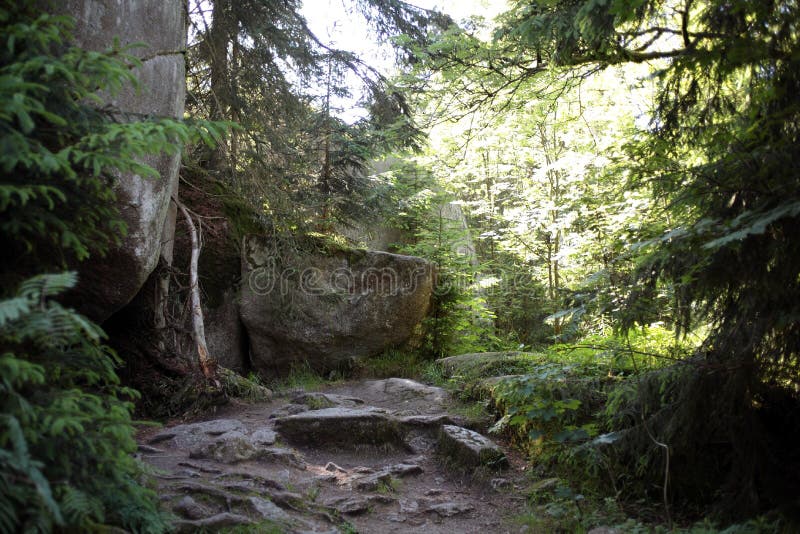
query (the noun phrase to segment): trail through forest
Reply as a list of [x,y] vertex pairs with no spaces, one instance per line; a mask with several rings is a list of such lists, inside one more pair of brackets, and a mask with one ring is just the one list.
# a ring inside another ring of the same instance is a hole
[[513,519],[524,511],[524,461],[515,453],[461,427],[465,423],[448,391],[409,380],[393,379],[352,382],[325,387],[321,392],[292,391],[266,403],[224,406],[210,420],[146,430],[139,435],[140,453],[145,461],[158,470],[158,490],[162,500],[179,518],[179,530],[189,532],[204,527],[214,530],[241,525],[257,525],[266,532],[416,532],[435,533],[520,532],[526,529]]

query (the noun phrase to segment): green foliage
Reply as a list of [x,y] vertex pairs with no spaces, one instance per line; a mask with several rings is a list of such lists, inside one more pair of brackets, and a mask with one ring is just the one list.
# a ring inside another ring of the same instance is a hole
[[156,179],[157,171],[140,162],[143,155],[179,151],[182,143],[202,139],[210,141],[220,136],[222,123],[197,122],[194,127],[172,119],[137,117],[135,121],[118,122],[113,109],[105,107],[97,92],[101,89],[113,95],[125,86],[136,85],[132,69],[140,64],[126,49],[116,46],[103,53],[88,51],[69,45],[70,19],[41,13],[32,6],[6,5],[0,7],[1,36],[0,59],[0,168],[3,174],[0,183],[0,245],[14,267],[3,271],[4,287],[10,288],[37,269],[58,269],[82,260],[93,254],[105,254],[125,233],[124,224],[119,219],[111,185],[117,173],[131,173]]
[[143,470],[133,455],[136,445],[130,416],[137,393],[120,385],[114,370],[119,361],[111,349],[102,344],[104,335],[101,329],[72,310],[63,307],[52,299],[76,283],[75,273],[40,275],[24,281],[14,298],[0,301],[0,334],[2,382],[0,386],[0,403],[3,413],[0,425],[0,528],[4,531],[49,531],[57,527],[88,530],[108,524],[142,532],[160,532],[167,526],[158,510],[154,493],[138,484]]
[[[693,498],[699,507],[716,500],[717,512],[740,518],[778,505],[796,506],[797,481],[786,474],[797,470],[798,458],[791,451],[797,439],[796,425],[776,416],[780,412],[793,422],[799,413],[798,378],[800,371],[800,279],[796,273],[800,252],[797,167],[800,70],[797,63],[799,6],[792,2],[711,0],[677,5],[656,0],[578,0],[562,2],[513,1],[488,44],[462,32],[451,33],[426,51],[428,65],[440,69],[444,91],[475,91],[465,101],[469,110],[493,104],[492,112],[507,106],[527,119],[525,101],[535,100],[552,109],[563,109],[572,89],[588,86],[600,70],[646,68],[638,73],[639,85],[653,84],[652,102],[642,101],[639,119],[632,124],[618,116],[604,131],[628,131],[629,138],[615,144],[610,159],[581,173],[579,140],[566,134],[553,113],[541,120],[550,141],[529,136],[512,148],[536,144],[543,159],[574,150],[573,158],[542,167],[548,184],[575,184],[558,194],[558,187],[533,196],[512,220],[545,222],[540,232],[516,233],[529,248],[534,263],[541,247],[571,235],[591,237],[573,250],[584,264],[547,297],[554,306],[550,321],[563,342],[587,329],[627,331],[661,321],[683,332],[708,324],[702,346],[689,361],[681,347],[668,354],[679,362],[633,380],[611,400],[613,409],[628,415],[614,422],[626,437],[615,445],[624,459],[616,465],[630,476],[626,487],[664,484],[663,450],[653,442],[665,443],[671,450],[670,474],[674,495]],[[474,174],[474,184],[491,177],[482,211],[494,216],[501,201],[507,214],[513,188],[495,188],[497,173]],[[597,106],[578,95],[579,114],[590,125]],[[493,247],[509,231],[495,223],[490,236]],[[556,264],[546,248],[551,288],[556,288]],[[504,155],[486,160],[514,166],[514,158]],[[565,247],[555,259],[563,269],[569,252]],[[503,143],[493,143],[482,148],[502,153]],[[454,155],[467,152],[453,142]],[[471,126],[463,137],[475,140]],[[582,189],[577,199],[569,193]]]
[[553,363],[544,363],[537,366],[531,373],[501,381],[492,391],[494,403],[504,414],[492,428],[491,432],[499,432],[509,428],[534,450],[544,442],[566,443],[584,441],[596,435],[599,430],[593,416],[604,399],[604,384],[602,379],[597,377],[592,366],[587,368]]
[[43,274],[73,266],[90,256],[104,255],[119,243],[125,231],[116,207],[112,181],[123,172],[157,179],[156,171],[140,162],[145,155],[177,152],[182,143],[219,137],[224,124],[202,122],[193,127],[176,120],[154,117],[125,117],[102,100],[100,94],[113,95],[126,86],[135,85],[132,69],[141,63],[116,44],[105,52],[88,51],[70,45],[71,19],[42,13],[33,3],[3,2],[0,8],[0,234],[4,259],[0,271],[0,369],[3,375],[0,384],[0,530],[7,532],[96,531],[115,526],[138,532],[163,532],[168,526],[158,509],[156,494],[142,486],[144,471],[133,455],[136,449],[131,413],[138,393],[121,385],[114,368],[119,364],[100,327],[55,300],[76,285],[75,273]]

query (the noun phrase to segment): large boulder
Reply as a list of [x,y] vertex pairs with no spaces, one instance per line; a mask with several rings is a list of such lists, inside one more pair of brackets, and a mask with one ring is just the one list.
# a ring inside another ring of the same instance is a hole
[[268,372],[284,370],[294,362],[306,362],[318,369],[333,368],[344,362],[376,355],[387,348],[406,342],[429,311],[435,276],[432,264],[420,258],[373,251],[331,250],[314,254],[284,253],[279,257],[271,252],[270,242],[261,237],[251,236],[246,239],[243,248],[243,268],[240,316],[249,337],[251,363],[255,369]]
[[[124,114],[182,118],[185,98],[185,6],[182,0],[140,0],[123,2],[108,0],[64,0],[56,9],[77,19],[74,34],[78,46],[93,50],[106,50],[118,37],[120,44],[145,43],[147,47],[135,48],[129,51],[141,59],[143,65],[135,71],[140,88],[128,87],[115,95],[104,95],[106,102]],[[136,175],[121,175],[116,185],[117,203],[128,230],[121,246],[104,258],[92,259],[80,266],[81,280],[75,304],[94,320],[102,321],[130,302],[155,268],[161,255],[170,264],[176,212],[170,205],[170,197],[177,192],[180,154],[147,157],[143,162],[159,171],[160,179],[146,178]]]

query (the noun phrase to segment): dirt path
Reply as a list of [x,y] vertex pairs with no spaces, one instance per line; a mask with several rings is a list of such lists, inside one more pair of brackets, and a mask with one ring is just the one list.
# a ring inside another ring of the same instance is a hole
[[212,531],[241,526],[252,532],[469,533],[499,533],[523,531],[513,518],[524,511],[522,463],[508,451],[461,427],[465,422],[452,413],[454,404],[445,390],[402,379],[352,382],[327,388],[319,392],[297,392],[260,404],[226,406],[207,421],[143,432],[139,437],[141,457],[160,472],[157,477],[161,499],[179,517],[178,530],[192,532],[202,528]]

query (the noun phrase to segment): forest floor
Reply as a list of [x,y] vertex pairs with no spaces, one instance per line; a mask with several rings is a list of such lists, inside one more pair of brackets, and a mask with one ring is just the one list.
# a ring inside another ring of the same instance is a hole
[[[481,441],[481,437],[458,428],[475,426],[458,414],[465,411],[444,389],[395,378],[382,380],[366,380],[325,385],[313,391],[289,390],[264,403],[246,404],[238,402],[219,407],[214,415],[191,423],[143,429],[138,436],[141,458],[154,469],[159,497],[175,515],[178,531],[286,532],[437,533],[490,533],[525,532],[529,528],[518,519],[526,513],[526,496],[534,482],[527,476],[525,460],[506,446]],[[443,448],[443,428],[466,433],[467,441]]]

